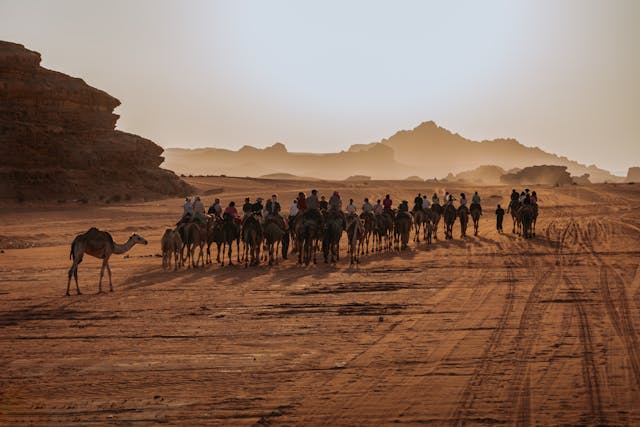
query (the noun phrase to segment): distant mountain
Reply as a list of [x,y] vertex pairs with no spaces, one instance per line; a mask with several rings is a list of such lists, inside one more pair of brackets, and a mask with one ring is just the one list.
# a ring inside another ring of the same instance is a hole
[[189,174],[222,174],[240,176],[263,176],[273,174],[286,173],[297,176],[313,176],[325,179],[344,179],[355,174],[393,177],[393,173],[387,174],[386,169],[401,171],[405,168],[393,160],[394,153],[392,149],[383,145],[374,146],[360,152],[347,152],[320,154],[288,152],[283,144],[277,143],[272,146],[261,149],[246,145],[237,151],[213,148],[191,149],[168,148],[165,152],[165,162],[163,166],[178,173]]
[[386,139],[368,144],[353,144],[348,150],[337,153],[319,154],[289,152],[281,142],[262,149],[246,146],[237,151],[213,148],[191,149],[168,148],[165,152],[166,161],[163,166],[178,173],[191,174],[223,174],[241,176],[259,176],[277,173],[288,173],[298,176],[315,176],[326,179],[343,179],[355,175],[365,175],[377,179],[404,179],[408,176],[414,175],[428,179],[475,169],[483,165],[494,165],[505,170],[536,165],[549,165],[566,166],[569,173],[577,176],[589,174],[591,182],[618,181],[623,179],[593,165],[589,166],[544,151],[536,147],[524,146],[514,139],[499,139],[478,142],[465,138],[429,121],[421,124],[412,130],[403,130]]
[[536,147],[526,147],[514,139],[499,139],[479,141],[470,140],[439,126],[431,120],[421,124],[412,130],[402,130],[392,136],[377,143],[350,146],[349,152],[358,152],[369,149],[377,144],[384,145],[393,149],[396,161],[407,165],[424,167],[426,161],[430,160],[432,174],[438,176],[474,169],[481,165],[495,165],[505,169],[520,168],[535,165],[555,165],[566,166],[569,173],[573,175],[581,175],[588,173],[592,182],[613,181],[622,179],[594,165],[586,166],[570,159],[546,152]]

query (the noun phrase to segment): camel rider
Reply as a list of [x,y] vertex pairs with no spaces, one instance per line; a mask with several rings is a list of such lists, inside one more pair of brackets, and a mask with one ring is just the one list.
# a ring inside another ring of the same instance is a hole
[[252,204],[251,213],[255,215],[262,216],[262,214],[264,207],[262,203],[263,199],[259,196],[256,200],[256,202]]
[[526,193],[523,202],[524,205],[531,205],[531,197],[529,193]]
[[353,199],[351,198],[349,201],[349,203],[346,208],[347,209],[347,213],[351,215],[351,214],[355,215],[356,213],[356,206]]
[[531,196],[531,204],[533,205],[537,205],[537,196],[536,191],[532,191]]
[[362,213],[365,214],[372,213],[374,208],[373,207],[369,201],[368,197],[367,199],[366,197],[362,206]]
[[243,204],[242,209],[243,212],[246,216],[246,214],[251,212],[253,204],[250,201],[250,197],[246,197]]
[[332,196],[330,197],[329,204],[329,213],[338,215],[342,221],[343,225],[343,229],[346,229],[346,217],[344,213],[341,208],[342,206],[342,202],[338,191],[334,191]]
[[319,205],[319,209],[322,211],[327,211],[328,209],[328,203],[326,200],[325,196],[323,195],[320,200]]
[[432,202],[434,205],[437,204],[439,205],[440,204],[439,199],[437,195],[437,193],[433,193],[432,198]]
[[281,215],[280,216],[281,207],[277,199],[277,195],[273,194],[271,198],[267,201],[265,209],[266,212],[265,217],[265,224],[272,222],[276,223],[282,230],[286,230],[286,225]]
[[294,199],[293,202],[290,207],[289,214],[290,218],[294,218],[298,213],[299,211],[297,203],[299,201],[296,199]]
[[430,202],[427,195],[425,194],[423,197],[423,201],[422,206],[423,210],[427,211],[428,210],[430,209]]
[[392,199],[390,199],[390,195],[388,194],[387,194],[384,199],[383,202],[383,207],[385,211],[391,211],[392,207],[392,203],[393,203]]
[[299,192],[296,202],[298,210],[298,213],[304,213],[307,209],[306,197],[304,193],[303,192]]
[[216,198],[213,203],[210,207],[208,211],[209,215],[214,215],[217,217],[221,217],[222,213],[222,209],[220,199]]
[[306,200],[307,204],[307,208],[310,210],[318,210],[318,202],[317,189],[312,189],[311,193],[307,199]]
[[245,219],[246,221],[247,216],[251,215],[253,205],[250,201],[250,197],[246,197],[244,203],[242,207],[243,217],[243,223]]
[[473,196],[472,197],[472,201],[471,206],[477,205],[480,210],[480,215],[482,215],[481,199],[477,191],[475,191]]
[[205,209],[204,205],[199,196],[196,196],[195,200],[193,203],[193,213],[194,211],[193,221],[196,221],[202,223],[206,223],[205,210]]
[[223,215],[227,215],[234,219],[235,223],[240,223],[241,219],[235,206],[235,202],[231,201],[228,206],[224,211]]
[[281,211],[281,207],[278,201],[277,200],[277,195],[273,194],[271,198],[267,201],[266,206],[266,210],[268,215],[279,215],[280,211]]
[[460,193],[460,206],[466,206],[467,201],[465,193]]
[[373,208],[373,211],[375,215],[379,215],[383,213],[383,207],[380,199],[378,199],[376,204]]
[[523,191],[522,191],[519,197],[519,202],[522,204],[523,203],[526,196],[526,193]]
[[519,195],[517,191],[514,189],[512,189],[512,192],[510,196],[510,200],[511,202],[516,201],[519,199]]
[[398,207],[398,211],[399,215],[401,213],[411,216],[410,212],[409,214],[409,209],[408,202],[407,200],[403,200],[399,205]]
[[420,192],[414,199],[414,205],[413,210],[414,212],[423,209],[423,199]]
[[449,194],[448,191],[445,195],[445,206],[448,206],[453,204],[453,202],[455,199],[452,194]]
[[179,223],[185,222],[189,222],[193,216],[193,205],[191,199],[188,197],[185,198],[185,202],[183,205],[183,214],[181,219]]

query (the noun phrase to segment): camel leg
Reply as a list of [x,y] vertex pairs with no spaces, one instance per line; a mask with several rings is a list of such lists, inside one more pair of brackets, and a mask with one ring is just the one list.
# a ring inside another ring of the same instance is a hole
[[239,249],[240,241],[239,238],[236,242],[237,250],[237,261],[238,263],[240,262],[239,253]]
[[101,284],[104,274],[105,267],[106,267],[107,260],[106,257],[103,261],[100,272],[99,283],[99,289],[98,293],[102,293],[102,289]]
[[82,294],[81,293],[79,289],[78,283],[77,272],[78,264],[74,261],[68,273],[68,282],[67,287],[66,296],[70,296],[70,288],[71,278],[73,274],[75,280],[77,292],[78,295]]
[[[109,264],[107,259],[106,266],[106,267],[109,279],[110,291],[111,292],[113,292],[112,280],[112,276]],[[170,263],[170,260],[169,261]],[[170,265],[169,266],[170,268]]]

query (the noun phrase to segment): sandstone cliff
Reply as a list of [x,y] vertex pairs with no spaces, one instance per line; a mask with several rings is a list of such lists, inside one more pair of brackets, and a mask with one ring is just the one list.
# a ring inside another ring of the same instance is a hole
[[119,117],[112,111],[121,103],[117,99],[102,91],[87,85],[83,80],[40,67],[40,54],[26,49],[22,45],[0,41],[0,199],[37,200],[65,199],[112,200],[135,198],[148,199],[185,194],[192,189],[172,172],[161,168],[163,149],[151,141],[139,136],[116,130],[115,125]]

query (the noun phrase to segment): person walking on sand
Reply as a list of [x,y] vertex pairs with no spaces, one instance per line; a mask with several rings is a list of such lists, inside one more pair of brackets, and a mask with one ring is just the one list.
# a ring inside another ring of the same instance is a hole
[[496,214],[496,223],[497,231],[500,233],[504,232],[503,231],[503,220],[505,212],[503,208],[502,209],[499,203],[495,212]]

